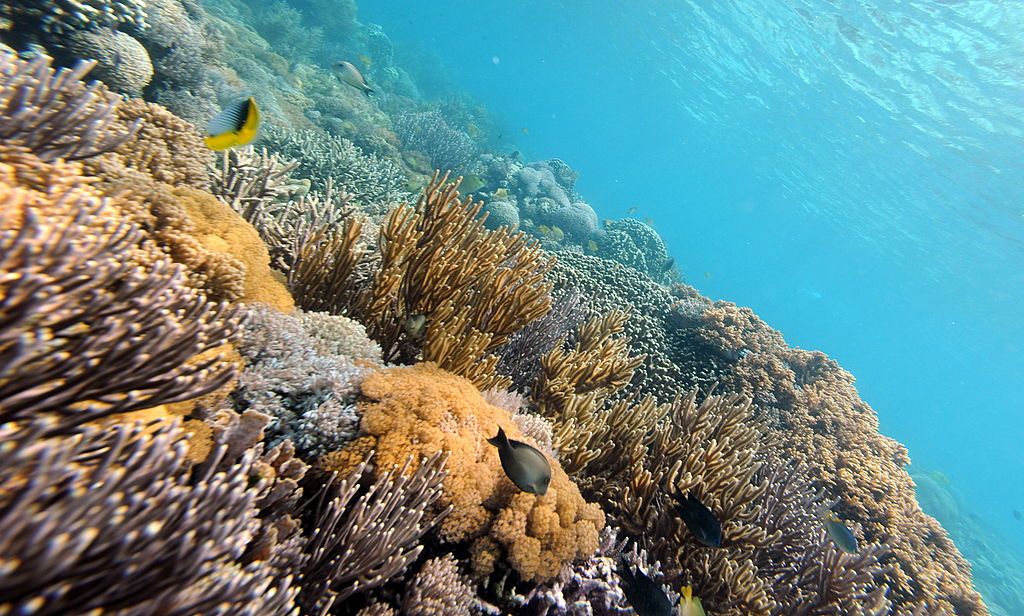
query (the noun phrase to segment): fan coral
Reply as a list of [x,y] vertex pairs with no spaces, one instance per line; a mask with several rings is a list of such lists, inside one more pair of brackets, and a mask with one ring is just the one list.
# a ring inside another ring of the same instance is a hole
[[113,91],[129,96],[140,96],[153,77],[154,69],[148,53],[141,43],[128,34],[104,28],[71,33],[68,39],[67,48],[76,57],[97,62],[96,67],[91,73],[91,77],[98,79],[108,85]]
[[453,128],[438,111],[427,111],[425,112],[410,112],[400,115],[395,122],[395,131],[406,149],[420,151],[428,156],[432,168],[436,170],[459,172],[472,158],[476,149],[472,139],[463,131]]
[[286,438],[294,441],[303,455],[317,456],[340,447],[355,436],[358,418],[354,402],[359,384],[369,370],[355,366],[354,361],[380,362],[379,348],[367,339],[361,327],[344,317],[317,314],[285,315],[264,307],[252,306],[248,311],[238,349],[246,360],[246,366],[240,377],[235,399],[240,408],[249,408],[275,417],[270,432],[272,444]]
[[575,486],[557,464],[552,462],[552,480],[547,494],[543,496],[519,492],[503,473],[496,450],[485,441],[500,427],[512,438],[523,438],[507,412],[487,404],[470,382],[445,372],[428,363],[410,367],[392,368],[375,373],[364,379],[361,428],[364,435],[345,448],[320,460],[327,469],[345,471],[365,451],[374,450],[382,467],[387,468],[406,459],[411,453],[429,457],[441,451],[450,452],[440,504],[453,507],[439,528],[439,535],[445,542],[472,543],[474,574],[488,576],[503,555],[523,577],[540,580],[555,576],[564,563],[591,555],[598,546],[598,534],[605,521],[599,508],[584,501]]
[[112,150],[129,139],[134,128],[119,122],[115,113],[118,100],[103,84],[85,85],[82,80],[94,66],[96,62],[81,62],[72,70],[51,68],[49,58],[41,55],[29,61],[20,60],[12,50],[0,45],[0,139],[4,144],[23,146],[45,161],[82,159]]

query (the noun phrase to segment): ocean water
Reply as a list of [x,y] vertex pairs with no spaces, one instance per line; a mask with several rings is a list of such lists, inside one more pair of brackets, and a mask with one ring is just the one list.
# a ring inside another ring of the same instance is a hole
[[625,4],[555,1],[408,3],[366,0],[359,3],[360,20],[382,25],[401,55],[447,88],[466,91],[498,116],[527,160],[560,157],[581,173],[577,187],[604,219],[630,213],[651,220],[683,268],[686,280],[706,294],[750,306],[793,345],[827,352],[856,376],[860,393],[878,412],[882,431],[907,445],[915,465],[944,472],[963,496],[964,507],[1023,554],[1022,525],[1010,512],[1024,508],[1024,317],[1024,4],[988,1],[906,2],[701,2],[641,0]]

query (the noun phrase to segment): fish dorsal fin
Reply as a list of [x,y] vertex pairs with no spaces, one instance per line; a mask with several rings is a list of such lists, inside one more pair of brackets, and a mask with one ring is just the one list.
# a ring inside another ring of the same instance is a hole
[[251,97],[228,106],[213,118],[210,121],[207,127],[207,135],[214,136],[229,133],[236,132],[242,129],[250,115],[251,109],[255,102]]

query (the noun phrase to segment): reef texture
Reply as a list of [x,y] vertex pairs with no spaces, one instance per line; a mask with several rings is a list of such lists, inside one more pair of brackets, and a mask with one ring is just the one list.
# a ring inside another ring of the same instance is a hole
[[[690,584],[710,615],[987,615],[966,563],[941,526],[919,509],[904,447],[878,433],[877,416],[857,395],[851,375],[821,353],[793,349],[749,309],[710,300],[676,281],[675,265],[653,227],[630,218],[599,225],[595,211],[576,190],[577,173],[560,159],[530,162],[486,152],[496,125],[471,101],[424,101],[412,69],[400,68],[384,30],[358,22],[354,2],[238,0],[205,7],[191,0],[17,2],[0,8],[0,40],[19,49],[0,48],[0,436],[0,613],[229,614],[630,614],[618,567],[640,568],[675,601],[675,590]],[[255,92],[266,115],[261,147],[211,154],[196,127],[222,104]],[[506,476],[490,438],[499,430],[542,451],[553,471],[546,495],[521,492]],[[681,520],[671,495],[690,492],[723,523],[722,547],[704,547]],[[357,58],[380,98],[369,99],[330,74],[332,56]],[[856,553],[841,552],[825,532],[821,513],[830,507],[859,539]],[[1001,601],[1012,606],[1012,587],[1001,585]]]

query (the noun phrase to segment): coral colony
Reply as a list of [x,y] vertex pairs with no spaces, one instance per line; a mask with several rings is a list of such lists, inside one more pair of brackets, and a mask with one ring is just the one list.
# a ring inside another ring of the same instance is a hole
[[[467,102],[430,103],[395,60],[383,32],[358,23],[348,2],[323,14],[322,29],[375,62],[359,64],[374,96],[341,82],[316,50],[276,47],[267,40],[303,26],[301,10],[256,0],[205,7],[187,0],[18,2],[1,9],[0,97],[0,614],[625,614],[633,611],[623,580],[647,580],[674,605],[700,606],[711,615],[876,614],[986,614],[965,561],[939,525],[916,504],[905,447],[879,434],[876,413],[858,397],[851,375],[821,353],[793,349],[749,309],[707,299],[684,283],[655,229],[636,219],[600,222],[575,185],[576,173],[560,160],[528,162],[490,149],[488,116]],[[255,144],[215,153],[204,145],[202,127],[224,107],[253,95],[265,117]],[[511,444],[529,453],[533,471],[545,470],[543,489],[521,490],[502,466]],[[678,511],[683,494],[715,525],[715,541],[699,537]],[[822,513],[835,503],[829,520],[851,533],[845,552],[829,536]],[[449,171],[473,178],[472,198]],[[501,430],[506,448],[487,444]]]

